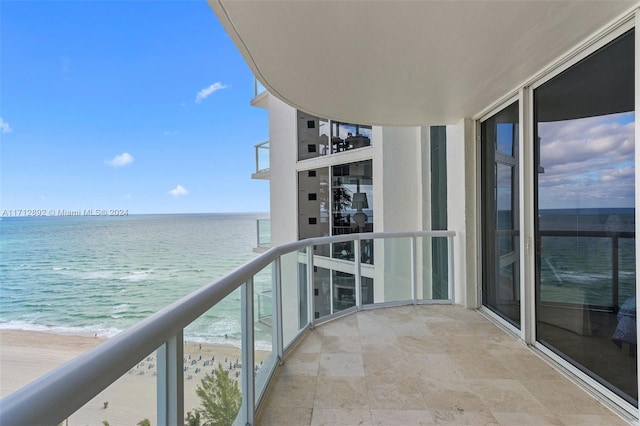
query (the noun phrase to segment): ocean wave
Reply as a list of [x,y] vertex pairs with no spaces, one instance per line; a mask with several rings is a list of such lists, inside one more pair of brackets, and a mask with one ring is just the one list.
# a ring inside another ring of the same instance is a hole
[[16,320],[12,320],[10,321],[0,323],[0,330],[8,330],[31,331],[65,335],[94,336],[109,338],[114,336],[123,330],[113,327],[104,328],[98,327],[81,327],[54,325],[49,326]]
[[121,304],[112,308],[112,313],[115,314],[122,313],[128,311],[128,310],[130,306],[129,304],[124,303],[122,304]]

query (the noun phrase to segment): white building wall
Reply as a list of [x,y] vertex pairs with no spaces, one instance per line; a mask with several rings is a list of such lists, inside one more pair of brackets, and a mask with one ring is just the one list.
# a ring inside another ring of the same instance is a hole
[[476,233],[476,195],[475,173],[476,167],[474,122],[468,119],[464,119],[454,125],[447,126],[446,134],[447,140],[447,181],[448,229],[456,232],[454,251],[455,303],[471,308],[477,307],[477,283],[475,267],[476,261],[475,237]]
[[273,247],[298,240],[297,187],[297,179],[296,164],[297,158],[296,135],[296,110],[271,95],[269,101],[269,123],[270,129],[269,133],[270,147],[270,196],[271,218],[271,239]]

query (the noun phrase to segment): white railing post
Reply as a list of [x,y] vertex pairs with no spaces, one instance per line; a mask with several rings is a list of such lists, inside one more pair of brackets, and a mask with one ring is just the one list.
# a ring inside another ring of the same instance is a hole
[[311,245],[307,247],[307,284],[309,325],[310,323],[311,328],[315,327],[315,323],[314,282],[314,270],[313,261],[314,251],[314,247],[315,246]]
[[241,315],[242,343],[241,351],[242,361],[242,394],[241,419],[244,424],[249,425],[254,425],[255,399],[254,351],[254,305],[253,300],[254,286],[253,277],[241,286]]
[[361,269],[361,245],[360,247],[361,240],[358,239],[353,241],[354,245],[355,269],[355,298],[356,306],[358,311],[362,310],[362,298]]
[[157,350],[157,425],[176,426],[184,424],[184,404],[183,343],[183,330],[181,330],[171,338]]
[[449,298],[453,304],[455,302],[454,298],[455,294],[455,281],[454,258],[454,240],[453,236],[448,236],[448,264],[449,268],[448,275]]
[[416,238],[414,235],[411,239],[411,253],[410,257],[411,263],[411,281],[412,299],[413,305],[417,304],[417,243]]
[[284,350],[283,343],[283,325],[282,288],[281,257],[279,257],[275,260],[273,276],[273,291],[272,320],[273,340],[273,344],[276,349],[277,360],[279,364],[283,364],[283,354]]

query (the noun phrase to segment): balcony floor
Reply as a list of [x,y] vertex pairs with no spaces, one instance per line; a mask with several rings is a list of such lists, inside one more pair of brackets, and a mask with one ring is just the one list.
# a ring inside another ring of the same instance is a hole
[[286,358],[285,363],[276,374],[258,419],[258,425],[423,425],[427,424],[572,425],[623,425],[627,423],[549,365],[528,348],[475,311],[458,306],[420,305],[363,311],[316,327],[303,338]]

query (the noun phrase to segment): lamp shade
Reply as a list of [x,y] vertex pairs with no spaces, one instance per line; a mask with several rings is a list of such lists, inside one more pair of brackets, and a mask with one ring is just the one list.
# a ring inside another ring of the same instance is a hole
[[368,201],[366,195],[366,193],[362,193],[358,192],[353,194],[352,203],[352,207],[356,209],[356,210],[369,208]]

